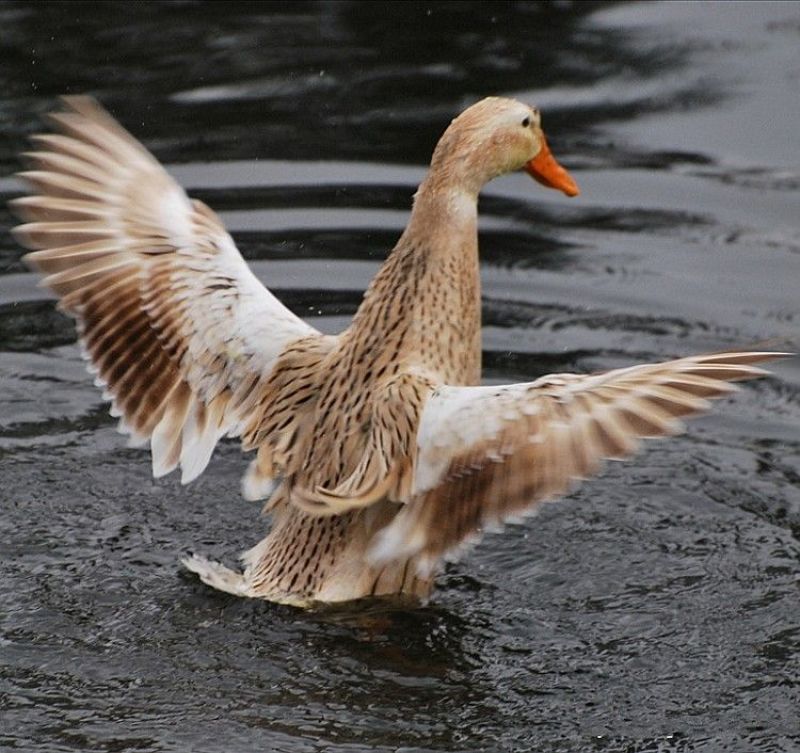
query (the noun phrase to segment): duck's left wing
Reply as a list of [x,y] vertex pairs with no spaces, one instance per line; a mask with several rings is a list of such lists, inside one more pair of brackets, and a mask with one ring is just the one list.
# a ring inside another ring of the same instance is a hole
[[[217,216],[203,203],[191,200],[151,154],[95,102],[85,96],[65,98],[66,110],[49,116],[57,132],[33,137],[37,150],[27,155],[33,169],[21,174],[35,192],[11,203],[26,223],[14,229],[16,237],[32,251],[25,260],[46,275],[42,282],[61,298],[59,307],[76,318],[84,351],[112,403],[112,413],[121,417],[120,427],[136,441],[151,441],[154,475],[161,475],[180,465],[184,483],[203,471],[218,439],[224,435],[241,435],[246,446],[278,441],[279,430],[266,433],[260,417],[270,410],[268,382],[280,359],[301,361],[326,350],[325,338],[282,305],[252,273]],[[272,421],[281,431],[291,424],[293,412]]]
[[377,563],[418,555],[423,568],[456,551],[488,530],[534,510],[538,504],[566,493],[575,482],[598,471],[604,458],[621,458],[636,452],[639,438],[672,435],[682,430],[681,418],[707,410],[709,398],[717,398],[736,389],[730,382],[767,374],[753,364],[776,357],[775,353],[741,352],[690,357],[663,363],[643,365],[592,375],[557,374],[528,383],[503,386],[459,387],[444,386],[435,391],[423,409],[417,436],[417,458],[412,496],[390,525],[377,535],[371,556]]

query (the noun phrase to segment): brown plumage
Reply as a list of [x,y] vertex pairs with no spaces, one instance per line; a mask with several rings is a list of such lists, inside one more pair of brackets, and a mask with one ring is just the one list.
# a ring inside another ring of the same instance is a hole
[[34,193],[12,203],[25,223],[14,230],[20,242],[33,250],[25,260],[46,275],[43,282],[60,296],[60,308],[76,318],[83,349],[126,433],[151,447],[154,474],[160,476],[180,466],[184,483],[201,474],[221,436],[239,436],[244,449],[256,451],[242,485],[246,497],[266,501],[273,522],[267,536],[244,556],[243,574],[196,556],[184,562],[208,584],[231,593],[296,604],[340,601],[371,595],[428,596],[437,564],[485,531],[567,491],[574,482],[598,471],[604,457],[625,457],[636,450],[639,438],[673,434],[681,429],[680,418],[706,410],[708,399],[731,392],[730,382],[765,374],[753,364],[780,354],[743,352],[698,356],[593,375],[554,375],[526,384],[481,388],[480,292],[477,239],[477,195],[487,180],[523,168],[542,183],[575,196],[578,187],[549,153],[536,110],[513,100],[489,97],[455,118],[435,149],[429,173],[417,192],[409,225],[368,290],[351,326],[337,337],[324,336],[288,311],[251,273],[215,214],[201,202],[190,200],[149,153],[91,99],[67,97],[64,110],[50,116],[57,133],[33,137],[36,150],[25,155],[32,169],[21,174]]

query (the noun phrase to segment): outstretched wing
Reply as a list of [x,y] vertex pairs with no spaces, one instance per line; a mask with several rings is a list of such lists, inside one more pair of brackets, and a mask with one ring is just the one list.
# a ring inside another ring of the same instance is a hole
[[254,404],[263,403],[263,390],[278,359],[291,343],[323,337],[284,307],[253,275],[218,218],[205,204],[192,200],[147,151],[92,99],[81,97],[64,98],[66,110],[49,116],[58,133],[32,137],[37,150],[25,155],[34,168],[20,174],[33,189],[33,195],[13,201],[13,208],[26,223],[14,229],[19,242],[35,251],[24,257],[29,264],[47,275],[42,282],[61,297],[60,308],[76,318],[83,348],[112,404],[112,414],[121,416],[120,428],[138,442],[150,440],[154,474],[159,477],[180,465],[184,483],[202,473],[219,437],[256,431],[245,422]]
[[413,496],[388,527],[378,534],[371,555],[377,563],[420,554],[423,569],[475,539],[485,530],[534,510],[537,504],[566,493],[575,482],[598,471],[604,458],[621,458],[636,452],[639,438],[672,435],[682,430],[681,418],[707,410],[708,399],[724,395],[736,389],[729,382],[767,374],[752,364],[784,354],[744,352],[691,357],[658,364],[642,365],[594,375],[552,375],[533,382],[497,387],[442,387],[433,394],[424,407],[417,436],[417,457]]

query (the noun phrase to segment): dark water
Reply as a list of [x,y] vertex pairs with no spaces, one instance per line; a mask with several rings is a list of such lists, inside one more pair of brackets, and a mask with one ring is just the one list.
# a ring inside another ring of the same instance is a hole
[[[234,443],[222,445],[205,475],[186,489],[174,477],[153,481],[145,452],[125,448],[79,357],[72,328],[21,265],[0,211],[0,749],[29,751],[334,752],[381,751],[799,751],[800,743],[800,360],[779,363],[774,378],[750,385],[679,439],[653,444],[634,462],[618,464],[560,504],[494,538],[445,573],[430,607],[400,613],[355,607],[320,615],[219,595],[178,572],[177,556],[194,549],[228,560],[261,537],[263,524],[237,491],[245,461]],[[530,379],[552,370],[589,370],[758,343],[784,349],[800,349],[800,4],[282,3],[255,5],[0,3],[0,168],[5,176],[18,167],[15,155],[61,92],[94,92],[191,190],[221,212],[257,273],[292,308],[328,332],[342,328],[405,221],[411,196],[438,134],[460,108],[490,93],[513,94],[540,105],[554,151],[577,177],[584,194],[573,202],[540,189],[522,174],[496,181],[482,199],[482,261],[487,379]],[[0,199],[12,198],[20,188],[11,178],[0,179]]]

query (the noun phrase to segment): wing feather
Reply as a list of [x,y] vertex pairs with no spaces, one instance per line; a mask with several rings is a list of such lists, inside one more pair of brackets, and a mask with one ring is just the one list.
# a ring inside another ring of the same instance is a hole
[[705,355],[583,376],[566,374],[552,375],[531,383],[492,387],[439,387],[426,403],[419,422],[413,491],[396,517],[376,538],[370,555],[376,563],[419,555],[420,568],[427,571],[441,558],[460,552],[465,543],[476,540],[482,532],[534,511],[537,504],[564,494],[578,481],[598,471],[606,458],[625,458],[636,451],[642,438],[675,434],[682,429],[681,418],[707,410],[710,398],[718,398],[736,389],[730,382],[762,376],[767,372],[752,364],[787,354],[748,352]]
[[[150,440],[154,474],[160,476],[180,465],[184,482],[195,478],[205,467],[219,438],[227,434],[258,433],[269,397],[265,391],[276,363],[292,343],[326,339],[284,307],[252,274],[216,215],[206,205],[190,199],[153,157],[94,101],[84,97],[64,98],[65,110],[48,116],[57,132],[32,137],[34,150],[23,155],[30,169],[20,174],[34,193],[13,201],[11,206],[25,223],[14,230],[18,242],[30,249],[25,261],[45,275],[42,283],[61,297],[59,308],[76,318],[83,351],[124,430],[136,444]],[[246,412],[258,404],[262,408],[253,416]],[[262,439],[274,441],[277,436],[261,434]]]

